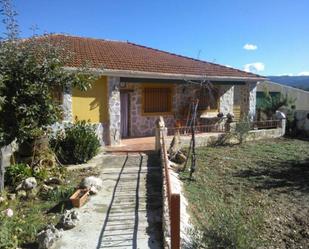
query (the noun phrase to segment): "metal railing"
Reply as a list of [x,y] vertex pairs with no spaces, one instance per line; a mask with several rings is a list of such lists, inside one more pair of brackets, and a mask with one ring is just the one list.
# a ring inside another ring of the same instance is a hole
[[[197,125],[199,126],[195,126],[195,132],[196,134],[203,133],[221,133],[226,132],[226,127],[223,125]],[[167,135],[171,136],[176,134],[177,132],[181,135],[191,135],[191,127],[189,126],[183,126],[181,127],[171,127],[167,128]]]
[[282,124],[281,120],[268,120],[264,121],[254,121],[250,123],[251,127],[251,129],[266,129],[281,128],[281,122]]
[[165,139],[164,132],[161,131],[160,134],[162,143],[161,150],[161,154],[164,170],[164,175],[165,179],[164,183],[166,187],[166,191],[168,206],[170,222],[171,249],[179,249],[180,247],[180,195],[179,191],[175,190],[171,182],[171,169],[169,163],[166,146],[165,143]]

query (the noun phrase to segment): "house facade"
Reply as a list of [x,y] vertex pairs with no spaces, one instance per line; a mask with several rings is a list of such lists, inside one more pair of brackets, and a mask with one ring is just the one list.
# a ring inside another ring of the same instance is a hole
[[99,77],[88,91],[83,92],[72,88],[65,89],[62,95],[62,102],[65,122],[74,122],[74,120],[88,120],[92,123],[97,124],[99,136],[104,144],[119,144],[122,138],[149,136],[154,135],[155,123],[159,116],[163,116],[168,127],[174,127],[176,122],[181,121],[185,125],[185,120],[192,100],[199,99],[199,114],[206,111],[210,113],[234,114],[239,118],[244,115],[254,119],[256,106],[256,89],[257,83],[266,80],[260,76],[235,69],[154,49],[128,42],[112,41],[63,35],[49,35],[41,38],[53,43],[65,44],[66,51],[72,52],[72,58],[66,65],[66,70],[76,70],[85,63],[90,64],[91,71]]

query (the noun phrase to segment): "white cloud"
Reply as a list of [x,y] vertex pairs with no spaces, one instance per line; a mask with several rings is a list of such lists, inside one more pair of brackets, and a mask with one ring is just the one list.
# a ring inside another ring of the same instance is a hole
[[245,64],[243,68],[244,68],[244,71],[248,72],[257,73],[263,71],[264,71],[265,67],[264,63],[260,62],[255,62],[253,63]]
[[309,71],[303,71],[305,72],[301,72],[297,75],[300,76],[309,76]]
[[243,47],[243,49],[248,50],[257,50],[258,46],[257,48],[257,45],[247,43],[247,45],[246,43]]

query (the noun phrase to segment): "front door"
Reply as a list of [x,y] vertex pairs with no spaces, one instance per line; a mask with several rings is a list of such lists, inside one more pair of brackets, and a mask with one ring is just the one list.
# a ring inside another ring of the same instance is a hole
[[121,112],[121,124],[120,122],[121,128],[121,137],[124,138],[129,136],[129,111],[130,105],[129,96],[130,96],[128,92],[120,92]]

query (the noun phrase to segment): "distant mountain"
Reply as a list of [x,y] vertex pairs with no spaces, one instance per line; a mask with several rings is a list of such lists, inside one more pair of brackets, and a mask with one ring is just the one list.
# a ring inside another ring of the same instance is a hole
[[309,76],[267,76],[271,81],[282,84],[298,88],[303,89],[309,91]]

